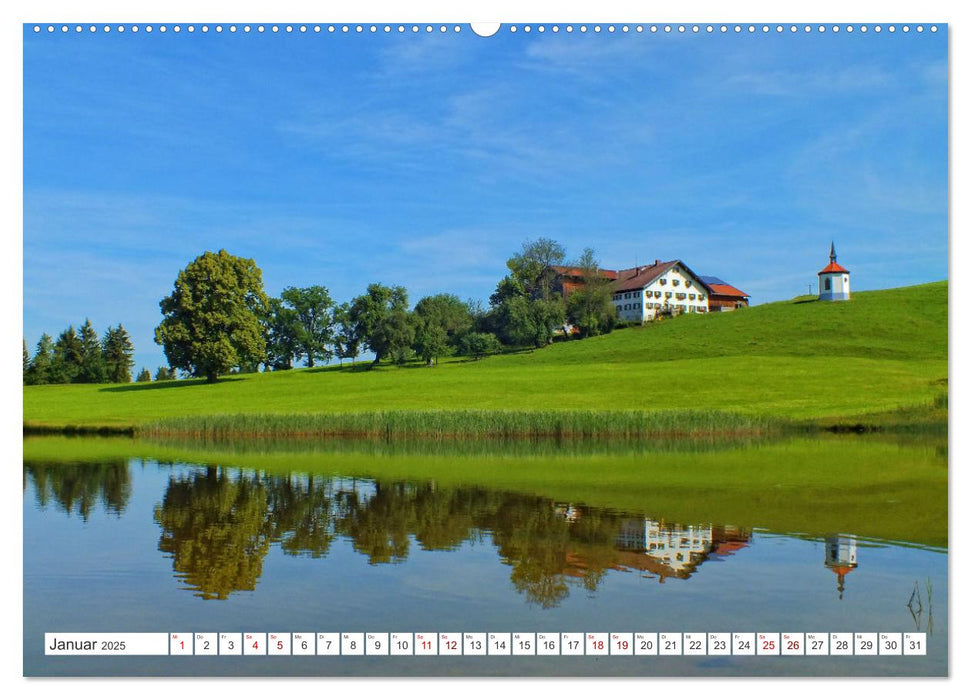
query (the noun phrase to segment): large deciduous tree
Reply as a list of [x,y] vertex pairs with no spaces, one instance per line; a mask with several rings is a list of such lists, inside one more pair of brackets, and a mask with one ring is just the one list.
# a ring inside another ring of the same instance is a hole
[[294,312],[297,322],[295,327],[297,344],[305,358],[306,366],[313,368],[316,360],[328,361],[333,355],[329,347],[333,339],[333,310],[334,303],[326,287],[320,286],[312,286],[304,288],[288,287],[281,293],[281,298]]
[[263,289],[262,273],[253,260],[234,256],[221,249],[218,253],[206,252],[190,263],[177,277],[172,294],[159,302],[164,319],[155,332],[156,342],[163,346],[169,365],[212,382],[232,368],[250,366],[265,359],[266,345],[260,322],[267,315],[268,301]]
[[300,353],[300,346],[298,340],[298,321],[296,312],[284,303],[282,299],[276,298],[269,298],[267,315],[265,321],[266,356],[265,361],[266,367],[275,370],[288,370],[292,368],[294,360]]
[[351,312],[351,306],[347,302],[335,307],[333,315],[334,323],[334,336],[333,340],[335,353],[341,363],[345,359],[351,359],[353,365],[353,360],[359,355],[361,340]]
[[355,334],[375,355],[374,366],[382,359],[390,357],[399,363],[405,358],[414,338],[414,330],[407,309],[407,292],[402,286],[388,287],[379,284],[370,284],[365,294],[354,299],[351,304],[349,313],[355,327]]
[[616,308],[612,302],[611,280],[601,274],[599,264],[592,249],[586,248],[575,266],[581,270],[584,285],[569,295],[566,307],[568,320],[578,328],[582,337],[586,337],[610,332],[614,327],[617,316]]
[[552,292],[552,283],[556,273],[549,268],[563,262],[565,258],[565,249],[561,244],[553,240],[541,237],[534,241],[523,242],[521,251],[507,261],[507,265],[514,279],[520,283],[528,296],[534,299],[549,299]]
[[415,334],[414,348],[418,356],[430,365],[437,362],[438,358],[453,351],[458,337],[470,329],[473,321],[468,305],[452,294],[439,294],[421,299],[414,308]]

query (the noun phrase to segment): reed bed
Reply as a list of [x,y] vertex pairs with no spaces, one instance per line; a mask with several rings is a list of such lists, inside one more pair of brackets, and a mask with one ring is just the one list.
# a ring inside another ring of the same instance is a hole
[[451,440],[458,438],[522,439],[589,439],[606,438],[637,439],[649,437],[758,436],[781,432],[785,425],[778,420],[727,412],[682,410],[660,411],[574,410],[556,411],[416,410],[412,411],[377,411],[353,413],[285,414],[230,414],[168,418],[138,427],[137,434],[144,437],[184,436],[196,439],[337,437],[342,438],[394,439],[413,438]]

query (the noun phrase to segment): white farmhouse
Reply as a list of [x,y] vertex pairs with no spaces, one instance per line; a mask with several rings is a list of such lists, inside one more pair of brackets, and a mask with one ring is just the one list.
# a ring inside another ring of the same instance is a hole
[[849,271],[836,263],[835,244],[831,242],[830,263],[818,273],[819,283],[819,301],[838,301],[850,299]]
[[618,271],[616,280],[613,284],[613,302],[618,312],[618,319],[622,321],[645,322],[653,319],[660,315],[674,315],[688,313],[708,313],[708,287],[680,260],[665,262],[656,259],[654,264]]

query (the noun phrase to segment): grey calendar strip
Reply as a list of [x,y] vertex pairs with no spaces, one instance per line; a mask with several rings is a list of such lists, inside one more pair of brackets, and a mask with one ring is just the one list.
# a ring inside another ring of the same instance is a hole
[[45,654],[72,656],[370,656],[785,656],[833,656],[926,655],[926,633],[908,632],[807,633],[625,632],[332,632],[57,633],[45,633]]

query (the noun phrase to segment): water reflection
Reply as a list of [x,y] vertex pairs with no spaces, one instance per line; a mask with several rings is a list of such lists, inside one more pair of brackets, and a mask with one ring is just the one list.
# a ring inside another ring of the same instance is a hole
[[94,508],[100,503],[106,512],[119,517],[125,509],[131,496],[131,481],[127,460],[120,459],[99,463],[34,462],[24,465],[24,486],[26,490],[28,479],[33,484],[36,501],[40,509],[52,505],[68,514],[76,514],[86,521],[91,515]]
[[842,600],[845,587],[845,578],[852,571],[857,568],[857,545],[855,537],[846,535],[830,535],[825,538],[825,560],[824,565],[837,575],[837,587],[839,599]]
[[187,587],[203,598],[225,599],[234,591],[254,590],[271,543],[277,541],[284,552],[294,556],[325,557],[335,538],[344,538],[373,565],[403,563],[414,543],[428,551],[451,551],[468,542],[489,540],[510,570],[510,582],[528,601],[546,608],[555,606],[568,596],[571,584],[594,592],[608,570],[637,570],[662,582],[669,577],[688,579],[704,560],[727,556],[748,544],[752,532],[741,528],[718,526],[683,526],[625,513],[555,502],[539,496],[478,488],[439,488],[433,482],[419,483],[335,479],[290,475],[284,477],[214,468],[170,476],[161,504],[155,508],[155,520],[162,530],[158,549],[172,556],[174,570]]
[[[326,558],[336,539],[344,540],[372,566],[404,563],[414,545],[425,551],[454,551],[466,543],[489,542],[508,569],[511,584],[527,601],[545,608],[555,607],[568,597],[572,587],[595,592],[609,571],[632,571],[662,584],[671,579],[688,580],[706,563],[737,555],[754,543],[751,529],[730,525],[676,523],[643,514],[564,503],[533,494],[474,487],[442,487],[432,481],[416,482],[338,478],[291,474],[282,476],[217,466],[190,468],[172,466],[160,501],[152,511],[159,530],[158,549],[170,558],[177,579],[202,599],[226,599],[235,592],[255,590],[272,545],[293,557]],[[89,464],[25,463],[24,479],[33,484],[36,502],[43,509],[49,505],[87,520],[100,503],[105,512],[120,517],[131,498],[131,479],[127,462],[121,460]],[[835,534],[824,537],[824,566],[835,574],[837,596],[842,601],[848,577],[859,565],[857,539],[853,535]],[[918,627],[930,622],[931,585],[916,583],[908,607]]]

